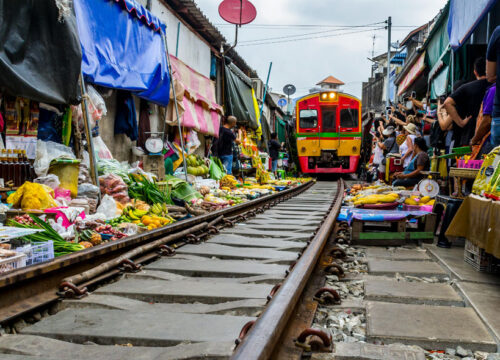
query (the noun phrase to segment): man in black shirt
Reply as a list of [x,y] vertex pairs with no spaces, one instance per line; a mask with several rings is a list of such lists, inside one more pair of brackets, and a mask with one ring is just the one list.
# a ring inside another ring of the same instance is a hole
[[277,133],[272,133],[271,135],[271,139],[268,144],[269,150],[269,154],[271,158],[272,162],[272,172],[276,174],[277,165],[279,157],[279,150],[281,149],[281,145],[280,144],[277,140]]
[[454,147],[468,146],[475,132],[476,124],[476,119],[479,113],[482,101],[489,84],[486,78],[486,63],[484,58],[478,58],[474,64],[474,73],[477,80],[468,83],[463,85],[453,92],[445,101],[444,106],[447,112],[453,121],[453,139],[455,142]]
[[227,174],[232,174],[233,150],[233,143],[240,144],[240,139],[236,137],[232,129],[236,126],[237,119],[233,116],[229,116],[220,130],[218,142],[218,155],[226,170]]

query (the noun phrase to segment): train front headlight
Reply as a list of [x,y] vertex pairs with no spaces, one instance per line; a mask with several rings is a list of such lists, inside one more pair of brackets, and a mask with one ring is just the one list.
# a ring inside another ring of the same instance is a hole
[[322,100],[326,100],[328,96],[328,94],[327,93],[323,93],[322,92],[321,97]]
[[301,150],[302,153],[305,153],[306,151],[306,147],[302,147]]
[[357,151],[357,147],[355,146],[354,147],[353,145],[352,150],[354,153]]
[[335,100],[336,96],[336,93],[334,92],[330,92],[329,95],[329,99],[331,100]]

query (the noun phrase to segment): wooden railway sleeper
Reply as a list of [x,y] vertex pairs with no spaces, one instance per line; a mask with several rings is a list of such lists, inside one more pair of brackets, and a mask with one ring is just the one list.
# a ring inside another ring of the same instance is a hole
[[341,298],[338,292],[332,288],[322,287],[315,294],[313,298],[313,300],[318,301],[320,304],[325,305],[337,305],[341,304]]
[[250,320],[252,321],[248,321],[242,328],[238,337],[235,341],[236,346],[237,346],[241,343],[248,332],[252,327],[255,324],[256,320]]
[[59,291],[56,293],[63,298],[74,298],[79,299],[84,297],[88,295],[88,291],[86,287],[80,288],[77,287],[77,286],[70,282],[66,281],[63,281],[59,286]]
[[319,329],[308,328],[303,331],[295,341],[295,345],[303,349],[307,352],[315,351],[316,352],[333,352],[333,345],[332,336]]

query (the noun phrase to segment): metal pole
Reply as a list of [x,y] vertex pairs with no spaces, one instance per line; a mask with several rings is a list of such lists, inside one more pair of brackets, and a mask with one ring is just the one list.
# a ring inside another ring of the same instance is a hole
[[[172,70],[169,51],[167,42],[165,34],[162,34],[163,39],[165,46],[167,58],[167,63],[170,80],[172,93],[174,98],[174,104],[176,115],[177,122],[181,145],[181,155],[183,160],[183,164],[186,183],[188,181],[187,172],[187,166],[186,159],[184,155],[184,141],[182,131],[181,123],[179,115],[176,92],[172,75]],[[162,135],[165,136],[165,134]]]
[[487,15],[487,21],[486,38],[486,43],[489,43],[490,33],[490,28],[491,14],[491,10],[490,10]]
[[455,80],[454,65],[454,52],[452,48],[451,51],[451,88],[453,92],[453,89]]
[[99,186],[98,179],[98,173],[96,163],[96,159],[95,155],[94,148],[90,126],[89,114],[88,110],[86,89],[85,84],[82,73],[80,71],[80,83],[82,95],[82,111],[84,122],[85,131],[85,135],[87,140],[88,147],[91,176],[94,185]]
[[180,30],[180,25],[181,25],[179,21],[178,23],[177,30],[176,43],[176,47],[175,56],[178,57],[179,42]]
[[[387,63],[387,77],[386,98],[386,110],[388,106],[389,108],[390,88],[390,65],[391,45],[391,34],[392,20],[391,16],[389,16],[387,22],[388,38],[388,42]],[[387,115],[387,109],[386,111],[386,117]]]
[[261,108],[260,107],[259,119],[263,118],[262,117],[264,104],[267,93],[267,89],[269,80],[272,67],[272,62],[270,62],[267,78],[263,96]]

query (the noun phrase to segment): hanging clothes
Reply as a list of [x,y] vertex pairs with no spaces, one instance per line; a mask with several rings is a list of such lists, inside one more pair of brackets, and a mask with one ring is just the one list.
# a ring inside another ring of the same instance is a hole
[[115,135],[120,134],[125,134],[133,141],[138,140],[138,127],[137,122],[135,105],[134,100],[131,93],[127,91],[117,91],[117,100],[115,122],[114,127],[114,131]]
[[139,131],[137,143],[137,146],[145,149],[145,142],[148,138],[150,134],[151,130],[150,120],[149,115],[149,105],[147,101],[141,98],[140,104],[139,127]]

